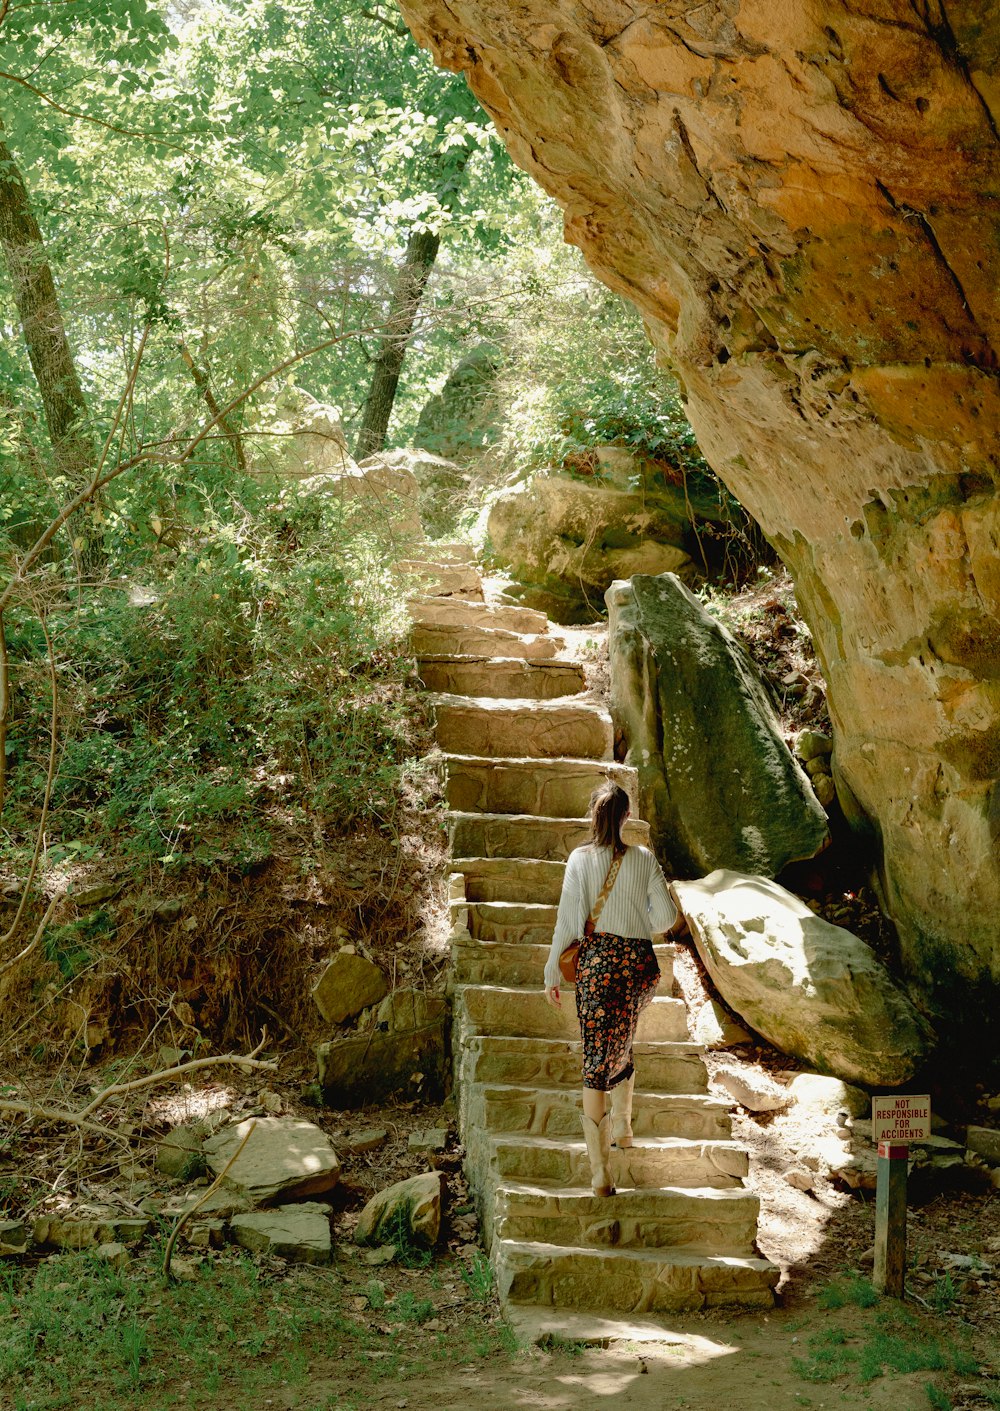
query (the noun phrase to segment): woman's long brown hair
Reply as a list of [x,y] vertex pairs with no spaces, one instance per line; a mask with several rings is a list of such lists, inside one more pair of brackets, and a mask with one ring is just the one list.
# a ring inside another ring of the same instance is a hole
[[595,791],[591,798],[591,824],[593,845],[600,847],[610,846],[615,853],[624,853],[626,845],[622,841],[621,830],[630,806],[630,800],[626,791],[609,779]]

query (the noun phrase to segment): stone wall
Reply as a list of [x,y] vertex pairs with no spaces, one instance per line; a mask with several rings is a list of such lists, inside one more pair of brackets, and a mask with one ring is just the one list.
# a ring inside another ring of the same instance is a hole
[[413,31],[442,65],[465,72],[514,156],[565,208],[566,232],[601,278],[640,307],[655,343],[683,380],[688,412],[707,458],[787,560],[827,675],[840,794],[850,812],[869,821],[884,853],[885,895],[914,981],[930,992],[952,982],[1000,981],[1000,790],[1000,517],[997,503],[1000,180],[1000,11],[968,0],[808,0],[712,0],[695,8],[665,0],[401,0]]

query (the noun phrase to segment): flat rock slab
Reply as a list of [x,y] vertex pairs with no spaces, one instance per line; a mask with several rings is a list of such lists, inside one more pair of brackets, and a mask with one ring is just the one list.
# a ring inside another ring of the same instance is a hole
[[342,951],[331,959],[312,991],[312,997],[324,1019],[332,1023],[341,1023],[359,1014],[363,1009],[379,1002],[387,993],[388,983],[381,970],[363,956]]
[[101,1245],[116,1242],[126,1244],[136,1243],[143,1238],[154,1222],[148,1217],[125,1217],[112,1212],[82,1211],[61,1216],[41,1216],[35,1220],[32,1229],[32,1240],[37,1244],[66,1249],[96,1248]]
[[440,1231],[442,1188],[442,1178],[438,1172],[427,1172],[394,1184],[373,1197],[364,1208],[355,1231],[355,1241],[364,1244],[382,1244],[403,1232],[416,1243],[429,1247],[436,1243]]
[[430,1095],[442,1091],[446,1067],[445,1030],[449,1006],[442,997],[409,988],[394,991],[383,1000],[376,1012],[374,1029],[317,1045],[318,1079],[326,1101],[334,1107],[356,1107],[375,1102],[401,1089],[412,1094]]
[[828,821],[807,777],[783,741],[777,720],[755,669],[741,646],[671,572],[655,577],[640,575],[609,589],[612,698],[630,743],[628,762],[639,767],[641,804],[658,851],[670,858],[677,872],[691,877],[720,867],[774,876],[790,861],[814,856],[829,840]]
[[305,1202],[293,1205],[282,1205],[273,1209],[234,1216],[231,1227],[236,1243],[249,1250],[271,1254],[294,1262],[320,1264],[329,1262],[331,1252],[330,1207],[318,1203]]
[[280,1196],[292,1198],[321,1193],[335,1186],[339,1178],[339,1161],[329,1138],[315,1124],[289,1117],[263,1117],[244,1121],[226,1128],[205,1143],[204,1150],[209,1167],[216,1176],[223,1171],[254,1122],[256,1126],[246,1146],[225,1176],[224,1184],[242,1193],[254,1204],[270,1203]]
[[897,1086],[909,1081],[929,1051],[934,1035],[864,941],[816,916],[803,902],[770,880],[719,869],[700,880],[672,884],[699,953],[720,995],[752,1028],[785,1053],[799,1058],[814,1068],[854,1084]]

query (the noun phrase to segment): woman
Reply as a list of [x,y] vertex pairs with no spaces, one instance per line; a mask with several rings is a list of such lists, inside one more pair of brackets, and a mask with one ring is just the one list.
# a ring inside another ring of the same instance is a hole
[[[677,914],[660,867],[648,848],[624,845],[620,831],[631,810],[627,793],[611,780],[595,792],[591,800],[592,842],[572,851],[566,867],[554,935],[544,974],[546,1000],[555,1007],[561,1007],[559,955],[575,939],[581,939],[575,995],[583,1045],[583,1124],[595,1195],[615,1194],[610,1169],[610,1146],[632,1146],[631,1112],[634,1077],[632,1050],[638,1016],[652,998],[660,977],[650,938],[673,927]],[[607,882],[614,859],[621,861],[591,937],[585,937],[585,924]],[[606,1112],[606,1093],[611,1093],[611,1115]]]

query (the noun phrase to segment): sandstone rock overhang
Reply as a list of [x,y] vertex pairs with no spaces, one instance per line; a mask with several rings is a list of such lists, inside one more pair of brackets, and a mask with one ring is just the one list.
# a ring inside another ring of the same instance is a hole
[[567,238],[580,246],[597,275],[640,307],[655,343],[679,375],[702,451],[789,564],[827,677],[841,799],[851,816],[868,822],[883,854],[884,892],[912,979],[928,993],[1000,981],[1000,789],[1000,523],[996,487],[1000,462],[998,361],[1000,262],[1000,12],[966,0],[915,6],[900,0],[820,5],[718,0],[694,8],[629,0],[400,0],[409,24],[440,64],[465,73],[516,160],[564,206]]

